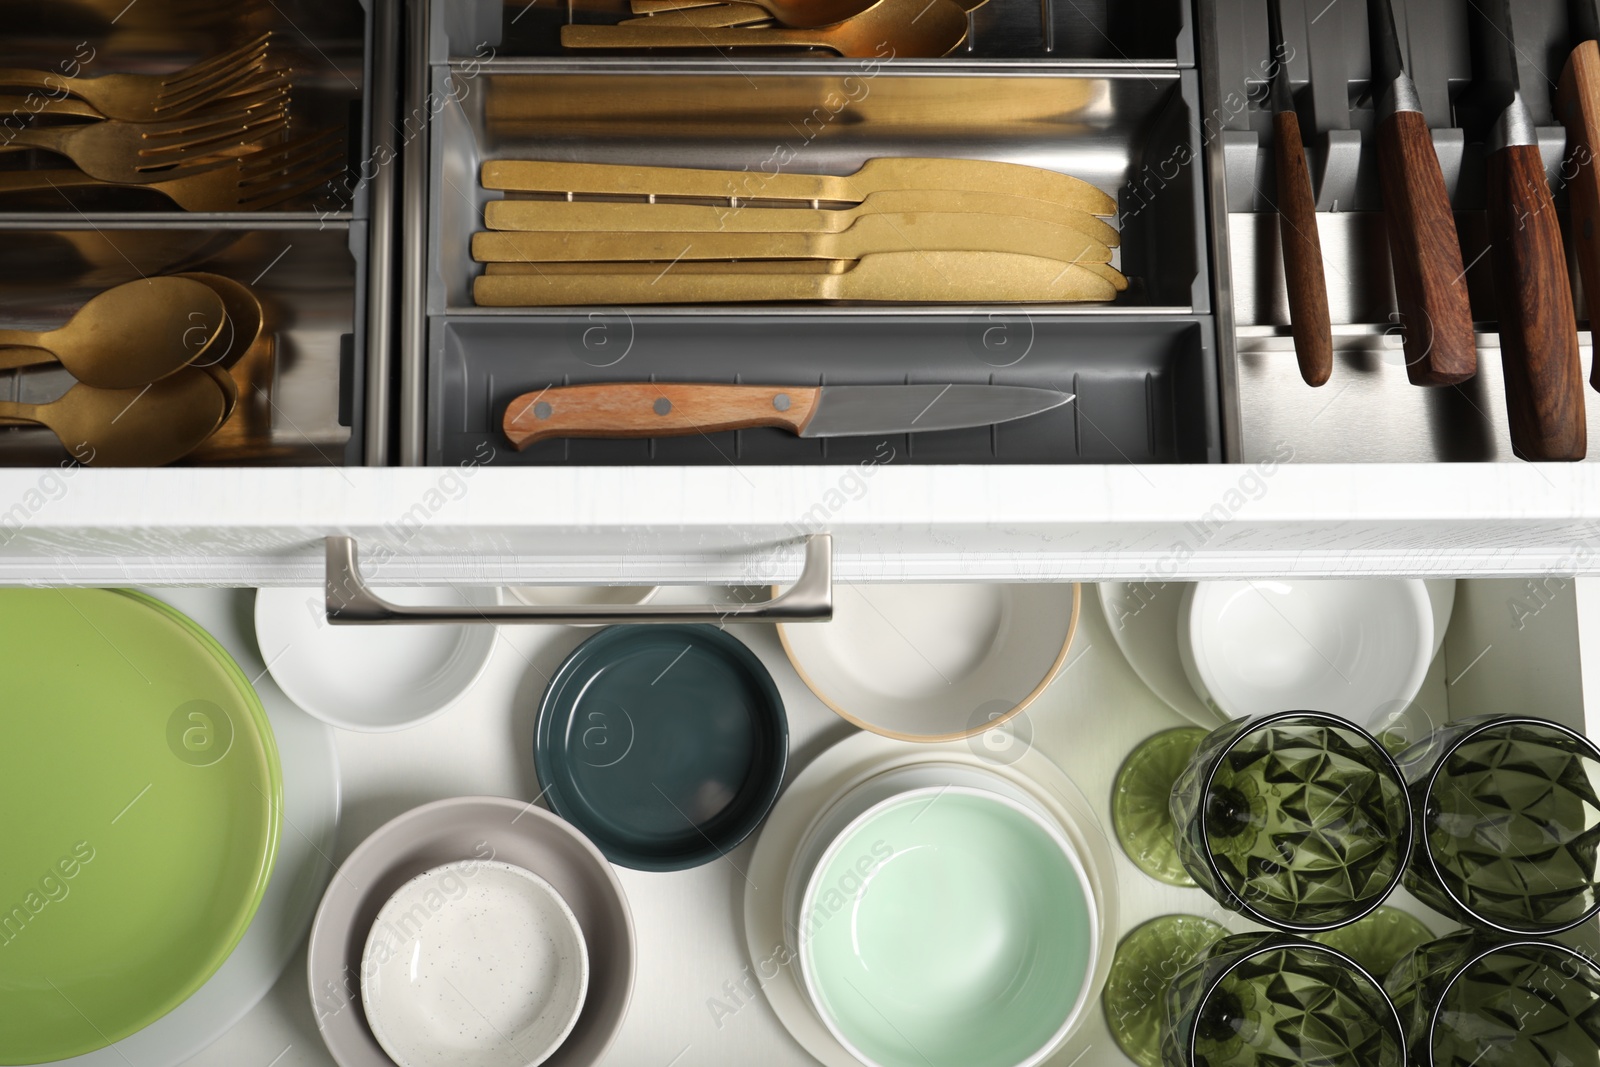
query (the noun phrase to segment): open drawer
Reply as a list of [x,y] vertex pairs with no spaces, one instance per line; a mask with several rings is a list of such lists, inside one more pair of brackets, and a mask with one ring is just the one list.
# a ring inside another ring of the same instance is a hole
[[[776,1018],[767,1000],[793,979],[786,965],[760,967],[767,956],[751,954],[744,927],[745,900],[770,888],[747,880],[760,831],[748,843],[701,867],[668,875],[619,869],[637,929],[639,970],[626,1022],[603,1064],[622,1067],[658,1061],[718,1065],[758,1062],[806,1067],[816,1062]],[[503,629],[501,647],[470,696],[443,716],[413,729],[386,735],[335,732],[344,813],[330,859],[340,863],[363,838],[390,818],[421,803],[452,796],[490,794],[534,801],[541,793],[529,757],[534,709],[556,667],[590,631],[559,626]],[[1416,703],[1401,720],[1416,729],[1466,716],[1517,711],[1545,716],[1595,736],[1600,730],[1595,678],[1600,592],[1593,581],[1479,580],[1457,582],[1452,620]],[[1022,750],[1042,752],[1082,791],[1109,835],[1111,782],[1124,755],[1151,733],[1190,722],[1146,688],[1118,648],[1117,629],[1132,620],[1104,610],[1095,586],[1084,585],[1079,623],[1062,673],[1021,716],[974,740],[973,752],[1014,767]],[[192,1067],[232,1064],[249,1055],[287,1050],[286,1062],[327,1067],[333,1063],[314,1035],[319,1016],[354,1009],[336,990],[308,991],[303,966],[295,962],[264,1001],[214,1044],[187,1062]],[[791,667],[772,626],[734,623],[728,631],[751,648],[773,675],[787,711],[792,751],[787,783],[831,747],[857,733],[823,705]],[[1149,918],[1179,912],[1208,916],[1236,931],[1254,928],[1201,893],[1157,884],[1135,869],[1114,845],[1119,936]],[[1049,1062],[1124,1065],[1097,1004],[1071,1042]],[[162,594],[181,608],[215,600],[222,616],[248,617],[250,591],[165,590]],[[1401,893],[1391,901],[1417,914],[1439,934],[1450,926]],[[1181,583],[1155,583],[1140,592],[1145,603],[1182,595]],[[688,603],[708,599],[711,589],[664,590],[661,599]],[[245,627],[240,630],[246,672],[263,671]],[[336,877],[325,863],[319,878]]]

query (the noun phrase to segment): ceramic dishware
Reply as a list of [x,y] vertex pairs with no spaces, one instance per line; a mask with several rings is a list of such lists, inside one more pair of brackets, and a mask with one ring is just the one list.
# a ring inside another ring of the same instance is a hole
[[1022,712],[1044,691],[1066,663],[1078,619],[1080,588],[1073,584],[969,584],[941,585],[892,583],[881,585],[837,585],[833,620],[825,624],[778,625],[779,636],[792,664],[811,690],[842,718],[867,730],[901,740],[932,742],[965,738],[986,732]]
[[[332,726],[366,732],[382,732],[414,726],[443,712],[474,686],[488,662],[496,641],[495,627],[489,624],[396,626],[329,625],[325,615],[326,591],[310,587],[258,589],[255,602],[256,640],[277,684],[302,708]],[[490,589],[450,588],[385,590],[384,595],[397,603],[459,606],[496,604],[496,592]]]
[[1420,689],[1434,650],[1433,609],[1425,585],[1418,580],[1254,580],[1195,583],[1186,590],[1180,609],[1178,648],[1185,672],[1200,698],[1234,719],[1299,707],[1336,714],[1366,726],[1408,705]]
[[397,816],[366,838],[340,866],[318,908],[308,947],[308,982],[319,1033],[338,1067],[393,1067],[393,1061],[374,1036],[360,1003],[364,953],[370,931],[382,908],[400,887],[426,871],[461,861],[510,864],[534,874],[548,883],[572,911],[581,930],[589,966],[587,993],[575,1026],[545,1062],[546,1067],[589,1067],[603,1060],[628,1011],[636,965],[633,922],[623,889],[612,867],[587,838],[563,820],[528,802],[495,797],[458,797],[426,804]]
[[259,659],[249,621],[254,590],[167,587],[140,591],[177,609],[206,630],[225,649],[254,684],[271,725],[280,760],[283,785],[283,824],[290,829],[281,834],[270,880],[248,929],[220,968],[203,985],[169,1013],[118,1042],[93,1052],[52,1063],[52,1067],[147,1067],[186,1062],[227,1032],[274,987],[291,957],[301,947],[318,900],[334,871],[327,857],[333,853],[340,810],[339,771],[331,729],[291,703],[274,684]]
[[494,861],[465,860],[430,869],[401,886],[377,914],[362,957],[362,1005],[374,1036],[399,1067],[450,1064],[460,1067],[535,1067],[547,1060],[576,1024],[588,989],[588,958],[582,930],[570,907],[546,880],[517,866]]
[[1256,1067],[1292,1063],[1309,1067],[1405,1067],[1405,1046],[1400,1016],[1376,978],[1338,950],[1283,933],[1245,933],[1221,938],[1200,951],[1193,965],[1174,978],[1166,994],[1162,1052],[1165,1067],[1202,1067],[1225,1064],[1235,1067]]
[[[761,987],[762,994],[790,1035],[814,1058],[827,1067],[859,1067],[860,1061],[835,1038],[815,1011],[795,966],[794,931],[785,917],[785,894],[773,890],[784,885],[820,815],[864,783],[883,775],[932,763],[954,765],[989,776],[1022,791],[1043,808],[1082,857],[1096,904],[1098,945],[1109,946],[1118,924],[1119,902],[1114,851],[1090,802],[1055,764],[1035,748],[1025,746],[998,758],[983,747],[957,742],[910,746],[867,732],[857,732],[819,754],[789,784],[767,820],[746,867],[745,936],[750,959],[763,975],[776,971]],[[1100,1039],[1091,1026],[1074,1029],[1053,1055],[1052,1062],[1069,1063],[1098,1046]],[[1111,963],[1109,952],[1100,951],[1088,981],[1089,997],[1097,996]]]
[[829,845],[811,875],[801,907],[799,954],[801,973],[814,1007],[837,1040],[870,1067],[965,1065],[969,1067],[1024,1067],[1041,1062],[1067,1037],[1091,996],[1089,981],[1098,949],[1094,898],[1075,850],[1052,824],[1033,808],[988,790],[946,785],[912,790],[887,798],[856,817]]
[[681,870],[714,860],[742,842],[764,819],[781,786],[788,752],[788,724],[778,692],[761,661],[733,636],[708,625],[634,625],[603,629],[577,647],[552,677],[538,712],[534,746],[535,769],[551,809],[578,827],[615,863],[642,870]]
[[109,589],[0,589],[0,686],[9,708],[7,742],[0,750],[0,809],[19,814],[8,823],[0,893],[0,1063],[35,1063],[80,1055],[114,1043],[163,1017],[206,983],[244,937],[267,888],[278,848],[283,802],[281,771],[271,726],[250,682],[224,649],[192,620],[149,597]]
[[1600,1029],[1594,1020],[1600,1011],[1600,969],[1590,955],[1556,942],[1522,938],[1500,938],[1464,931],[1422,945],[1398,964],[1384,981],[1404,1024],[1411,1063],[1418,1067],[1557,1067],[1595,1062],[1600,1044]]
[[1582,925],[1600,912],[1600,747],[1580,732],[1542,718],[1485,716],[1448,723],[1399,756],[1421,825],[1404,884],[1420,899],[1459,922],[1507,934],[1553,934]]

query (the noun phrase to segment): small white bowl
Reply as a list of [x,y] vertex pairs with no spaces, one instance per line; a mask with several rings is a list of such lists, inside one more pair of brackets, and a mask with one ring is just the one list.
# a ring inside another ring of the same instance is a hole
[[[269,588],[257,590],[255,605],[256,637],[263,660],[285,695],[309,713],[332,726],[363,732],[386,732],[416,725],[446,710],[476,684],[488,662],[496,641],[496,627],[488,623],[468,625],[331,625],[325,617],[325,591],[320,588]],[[434,606],[491,605],[499,602],[496,589],[385,589],[381,595],[397,604]]]
[[1200,699],[1234,719],[1285,710],[1316,710],[1339,715],[1364,726],[1409,704],[1420,690],[1434,650],[1434,609],[1423,581],[1407,580],[1273,580],[1198,582],[1187,589],[1179,616],[1177,639],[1184,670]]
[[548,882],[525,869],[501,862],[468,860],[433,868],[403,885],[380,910],[367,939],[361,970],[362,1004],[375,1038],[399,1067],[534,1067],[552,1056],[577,1023],[587,994],[589,966],[583,933],[570,907]]

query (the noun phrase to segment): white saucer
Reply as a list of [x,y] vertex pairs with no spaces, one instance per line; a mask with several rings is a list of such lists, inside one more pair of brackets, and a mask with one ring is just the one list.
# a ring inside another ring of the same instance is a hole
[[[1083,862],[1093,888],[1102,946],[1114,945],[1119,922],[1115,848],[1082,792],[1046,755],[1030,747],[1007,766],[981,758],[965,741],[911,746],[862,731],[824,751],[793,779],[770,813],[755,846],[747,876],[744,913],[747,950],[763,978],[762,990],[781,1023],[804,1049],[826,1067],[860,1067],[860,1063],[832,1035],[812,1008],[802,983],[784,916],[784,888],[798,849],[816,821],[850,790],[881,772],[927,762],[964,764],[993,772],[1024,788],[1061,825]],[[1052,1062],[1071,1063],[1093,1044],[1089,1028],[1081,1028],[1055,1052]],[[1086,1003],[1100,996],[1114,953],[1101,950],[1087,988]]]
[[504,862],[465,860],[439,866],[408,880],[380,909],[367,938],[362,960],[361,991],[366,1019],[379,1043],[400,1067],[535,1067],[549,1058],[575,1026],[586,998],[589,970],[585,940],[577,918],[560,894],[542,877]]

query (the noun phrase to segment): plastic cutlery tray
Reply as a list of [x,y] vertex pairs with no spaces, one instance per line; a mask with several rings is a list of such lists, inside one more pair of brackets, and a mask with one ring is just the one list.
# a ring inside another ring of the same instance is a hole
[[[432,125],[427,270],[425,461],[608,464],[831,463],[877,461],[958,463],[1203,462],[1220,458],[1203,205],[1198,169],[1176,163],[1199,156],[1195,73],[1177,69],[901,69],[890,63],[865,72],[857,64],[765,61],[679,65],[667,70],[561,66],[538,60],[495,60],[433,67],[433,99],[443,102]],[[477,184],[484,160],[528,158],[761,170],[762,165],[845,175],[878,155],[959,155],[1047,166],[1089,180],[1118,199],[1122,240],[1116,259],[1132,284],[1112,305],[922,307],[688,306],[667,308],[487,309],[472,305],[470,239],[492,197]],[[737,382],[989,382],[1051,386],[1080,395],[1069,409],[1009,426],[892,439],[801,441],[774,429],[678,439],[553,441],[517,454],[497,429],[512,398],[556,383],[656,379]],[[764,164],[786,148],[792,159]]]
[[[1327,386],[1313,391],[1300,382],[1290,338],[1278,228],[1266,75],[1271,69],[1265,0],[1199,0],[1205,138],[1208,150],[1223,375],[1238,386],[1224,391],[1225,419],[1240,426],[1245,460],[1263,459],[1288,443],[1299,461],[1366,461],[1509,460],[1489,238],[1484,217],[1484,148],[1475,138],[1483,116],[1474,114],[1471,6],[1447,0],[1392,0],[1405,65],[1415,83],[1452,199],[1479,339],[1479,376],[1456,388],[1422,389],[1408,385],[1400,349],[1373,137],[1374,118],[1366,4],[1282,0],[1287,63],[1316,192],[1336,350],[1334,377]],[[1566,204],[1566,133],[1554,113],[1552,95],[1572,46],[1565,5],[1561,0],[1519,0],[1511,5],[1523,87],[1567,239],[1572,279],[1578,289]],[[1577,325],[1586,368],[1590,359],[1587,313],[1579,292]],[[1590,434],[1600,430],[1600,408],[1589,393]]]

